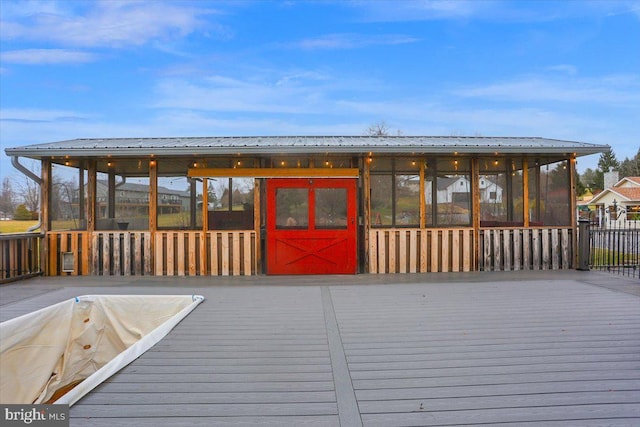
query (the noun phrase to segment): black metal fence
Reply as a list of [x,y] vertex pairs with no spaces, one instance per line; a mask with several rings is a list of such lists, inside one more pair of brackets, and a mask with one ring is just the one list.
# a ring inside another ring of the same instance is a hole
[[605,227],[590,227],[589,234],[589,268],[597,270],[602,270],[633,277],[640,278],[640,228],[637,221],[624,221],[619,223],[613,222],[605,225]]

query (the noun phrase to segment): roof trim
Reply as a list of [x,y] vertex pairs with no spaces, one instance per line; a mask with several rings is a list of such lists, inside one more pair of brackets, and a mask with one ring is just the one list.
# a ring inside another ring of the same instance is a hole
[[534,154],[566,155],[574,153],[579,156],[599,153],[607,150],[610,146],[535,137],[494,137],[418,136],[256,136],[252,137],[200,137],[78,139],[4,149],[8,156],[19,156],[35,158],[58,157],[62,156],[75,157],[201,156],[206,155],[317,154],[362,154],[371,152],[378,154],[454,154]]
[[602,192],[597,195],[592,199],[590,200],[588,204],[595,204],[602,198],[609,193],[612,193],[624,199],[624,201],[632,201],[632,200],[625,196],[619,193],[613,189],[616,187],[612,187],[602,191]]

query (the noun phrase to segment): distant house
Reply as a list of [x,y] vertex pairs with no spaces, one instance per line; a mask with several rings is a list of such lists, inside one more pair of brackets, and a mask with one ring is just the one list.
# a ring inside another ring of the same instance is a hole
[[[150,186],[146,184],[132,183],[124,181],[115,184],[115,190],[113,194],[113,200],[109,203],[109,184],[107,180],[96,180],[96,212],[99,225],[107,226],[111,219],[147,217],[149,213],[149,202]],[[190,192],[171,189],[158,185],[157,210],[158,214],[177,214],[189,210],[190,198]],[[148,222],[145,218],[143,228],[148,227]],[[124,222],[120,221],[120,227],[125,227]],[[128,224],[134,220],[127,220]],[[108,206],[113,203],[112,209]]]
[[587,202],[580,205],[582,212],[591,211],[591,219],[597,221],[600,225],[612,227],[619,227],[630,221],[640,221],[640,177],[625,177],[618,181],[611,187],[607,188]]

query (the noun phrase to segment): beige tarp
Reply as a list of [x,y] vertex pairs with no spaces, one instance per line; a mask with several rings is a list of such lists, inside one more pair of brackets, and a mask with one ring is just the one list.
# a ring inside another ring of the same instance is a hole
[[199,296],[185,295],[88,295],[62,302],[0,324],[0,403],[39,403],[49,401],[57,389],[81,380],[85,380],[56,402],[72,404],[118,370],[125,366],[164,337],[172,328],[205,298]]

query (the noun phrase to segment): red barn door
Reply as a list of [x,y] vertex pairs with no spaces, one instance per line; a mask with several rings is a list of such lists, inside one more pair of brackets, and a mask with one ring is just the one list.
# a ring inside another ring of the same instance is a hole
[[357,213],[356,208],[356,179],[342,178],[277,178],[267,180],[267,274],[355,274],[357,269],[356,248]]

